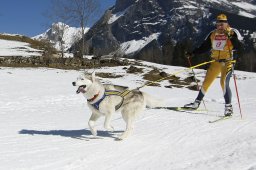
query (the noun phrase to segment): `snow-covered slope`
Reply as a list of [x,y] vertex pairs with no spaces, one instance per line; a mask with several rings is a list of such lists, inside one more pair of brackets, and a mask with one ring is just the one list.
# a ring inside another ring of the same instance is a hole
[[[34,37],[33,38],[38,40],[47,39],[45,40],[50,40],[51,43],[53,43],[55,48],[59,50],[61,49],[61,46],[59,36],[60,34],[61,36],[63,32],[63,40],[64,50],[66,50],[70,48],[72,44],[81,39],[81,28],[71,27],[66,24],[59,22],[57,23],[53,23],[51,27],[46,32],[41,34]],[[87,27],[85,32],[87,32],[89,28],[88,29]]]
[[[208,120],[213,120],[223,114],[223,99],[218,77],[205,97],[205,101],[208,111],[186,112],[178,112],[167,110],[146,109],[137,119],[135,126],[134,134],[125,141],[114,141],[115,137],[123,131],[125,125],[119,113],[114,116],[112,121],[115,131],[111,133],[106,131],[103,127],[103,119],[100,119],[96,126],[100,132],[97,138],[93,137],[88,128],[87,122],[90,116],[90,112],[86,105],[86,101],[82,96],[75,93],[76,89],[71,84],[82,71],[72,71],[43,68],[34,69],[30,68],[0,68],[0,117],[1,121],[0,128],[0,170],[50,170],[104,170],[108,169],[115,170],[129,170],[133,169],[144,170],[152,169],[173,170],[256,170],[256,164],[256,117],[255,113],[256,91],[254,87],[256,82],[256,74],[252,73],[236,71],[237,80],[243,116],[241,121],[233,81],[231,81],[231,88],[233,92],[233,104],[235,113],[232,119],[209,125]],[[186,103],[193,101],[198,92],[184,88],[167,88],[163,87],[171,83],[167,81],[162,81],[160,87],[145,87],[140,89],[164,101],[170,106],[181,106]],[[124,77],[116,78],[105,78],[100,80],[107,83],[111,82],[115,84],[124,85],[135,88],[145,84],[141,74],[128,74],[122,65],[121,67],[117,67],[96,69],[97,72],[113,73]],[[159,65],[145,62],[142,64],[151,65],[169,73],[173,73],[185,68]],[[205,70],[195,70],[197,78],[202,79],[205,74]],[[151,67],[140,66],[144,72],[151,71]],[[178,75],[184,78],[188,76],[188,71]]]
[[35,49],[30,47],[30,44],[28,43],[18,41],[6,40],[0,39],[0,56],[19,56],[26,57],[37,56],[41,56],[42,54],[42,50]]

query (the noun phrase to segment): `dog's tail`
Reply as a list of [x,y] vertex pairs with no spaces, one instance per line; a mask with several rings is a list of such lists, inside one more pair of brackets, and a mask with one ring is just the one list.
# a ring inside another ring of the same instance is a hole
[[146,105],[146,106],[150,108],[161,107],[165,105],[164,101],[161,99],[154,98],[154,97],[144,92],[142,92]]

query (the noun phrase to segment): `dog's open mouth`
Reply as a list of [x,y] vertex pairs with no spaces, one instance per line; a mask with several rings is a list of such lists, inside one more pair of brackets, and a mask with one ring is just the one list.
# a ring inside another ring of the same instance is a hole
[[86,85],[82,85],[80,86],[79,86],[76,92],[77,94],[81,92],[81,93],[85,93],[86,92],[85,87],[86,89]]

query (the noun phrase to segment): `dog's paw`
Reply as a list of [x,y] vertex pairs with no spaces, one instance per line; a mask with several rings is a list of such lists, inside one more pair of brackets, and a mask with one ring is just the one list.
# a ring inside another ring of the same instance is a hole
[[114,141],[122,141],[123,139],[118,137],[114,139],[116,140]]
[[122,134],[117,137],[119,140],[123,140],[127,138],[127,137],[131,135],[132,131],[131,130],[127,130],[122,133]]
[[91,132],[93,136],[97,136],[97,130],[93,129],[90,129]]
[[123,134],[116,137],[118,138],[114,139],[118,141],[124,140],[127,136]]
[[108,126],[110,127],[106,127],[106,130],[111,132],[115,131],[114,130],[113,126]]

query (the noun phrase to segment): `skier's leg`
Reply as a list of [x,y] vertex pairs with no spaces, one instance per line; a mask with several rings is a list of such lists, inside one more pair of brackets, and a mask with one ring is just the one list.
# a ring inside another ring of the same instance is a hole
[[219,74],[221,71],[221,64],[219,62],[215,62],[213,63],[212,63],[207,71],[205,78],[205,79],[200,90],[196,99],[197,100],[201,101],[203,98],[205,94],[208,90],[208,89],[211,85],[212,83]]
[[207,71],[205,79],[201,88],[199,92],[197,97],[194,102],[184,105],[184,107],[188,108],[197,109],[199,106],[201,102],[201,101],[205,95],[206,92],[214,80],[219,74],[221,70],[221,66],[219,62],[214,62],[213,64],[212,62],[208,70]]
[[232,97],[232,93],[230,88],[229,85],[230,79],[232,75],[233,68],[233,64],[230,62],[226,62],[225,65],[223,65],[221,73],[221,86],[222,88],[225,101],[225,110],[224,115],[227,116],[231,116],[233,114],[233,110],[231,102]]
[[221,74],[221,86],[222,88],[225,101],[226,104],[231,104],[232,93],[230,88],[229,85],[230,79],[232,75],[233,68],[233,64],[230,62],[226,62],[224,66],[222,67]]

